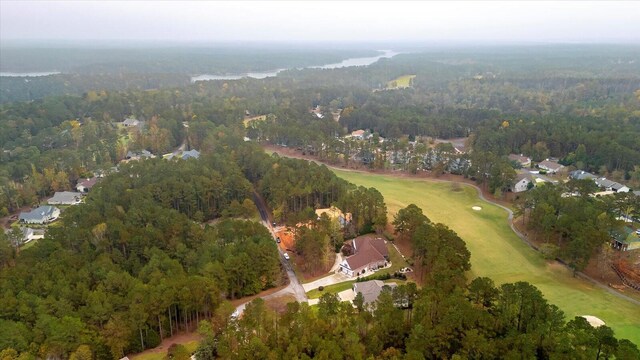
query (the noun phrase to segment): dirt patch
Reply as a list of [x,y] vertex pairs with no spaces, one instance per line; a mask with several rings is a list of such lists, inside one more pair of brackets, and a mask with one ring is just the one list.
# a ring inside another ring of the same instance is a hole
[[265,300],[265,304],[273,310],[280,314],[284,313],[287,308],[287,304],[291,302],[296,302],[296,297],[290,294],[285,295]]
[[285,284],[278,287],[276,287],[266,290],[254,295],[233,300],[229,302],[235,307],[239,306],[240,305],[251,301],[257,298],[266,296],[277,292],[287,287],[288,285],[289,284]]
[[156,353],[166,353],[169,347],[173,344],[184,344],[195,341],[199,341],[203,338],[196,332],[183,332],[170,337],[164,339],[159,346],[151,349],[148,349],[140,353],[127,356],[131,359],[134,359],[142,357],[149,354]]

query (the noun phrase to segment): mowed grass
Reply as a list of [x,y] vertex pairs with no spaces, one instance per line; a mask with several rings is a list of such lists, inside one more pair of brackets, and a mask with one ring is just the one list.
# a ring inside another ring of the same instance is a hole
[[[567,320],[579,315],[592,315],[600,318],[615,331],[617,338],[627,338],[640,346],[640,306],[615,296],[591,283],[576,278],[563,266],[545,261],[540,254],[527,246],[509,227],[505,210],[479,199],[476,189],[466,185],[455,191],[450,183],[436,182],[414,179],[395,178],[390,176],[333,170],[339,176],[355,184],[378,189],[384,197],[388,207],[390,218],[401,208],[413,203],[420,207],[432,221],[445,224],[458,233],[465,242],[471,253],[472,270],[469,278],[484,276],[492,278],[497,285],[519,281],[527,281],[540,289],[548,301],[558,306],[564,311]],[[473,211],[471,206],[480,206],[483,210]]]
[[388,82],[387,83],[387,89],[406,88],[411,86],[411,80],[417,76],[415,75],[404,75]]

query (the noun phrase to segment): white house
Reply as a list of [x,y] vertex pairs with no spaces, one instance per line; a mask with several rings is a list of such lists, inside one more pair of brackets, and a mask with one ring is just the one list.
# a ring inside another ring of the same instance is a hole
[[538,165],[539,168],[545,170],[549,173],[556,173],[561,170],[564,166],[558,163],[547,159],[547,160],[540,162]]
[[511,186],[511,191],[515,193],[523,192],[528,190],[531,183],[532,184],[533,182],[532,177],[528,174],[519,174],[515,179],[513,184]]
[[44,238],[44,230],[32,229],[33,228],[24,227],[22,228],[21,228],[23,236],[23,243],[27,243],[33,240],[36,240]]

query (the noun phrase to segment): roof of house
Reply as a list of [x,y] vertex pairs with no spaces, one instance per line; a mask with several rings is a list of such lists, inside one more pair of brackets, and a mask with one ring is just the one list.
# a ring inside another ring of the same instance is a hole
[[71,204],[79,202],[83,194],[76,192],[62,191],[64,192],[55,192],[52,198],[48,199],[48,203],[53,204]]
[[625,185],[615,182],[613,183],[615,184],[612,184],[611,188],[617,191],[618,190],[622,189],[622,188],[626,187]]
[[29,212],[22,212],[19,216],[19,220],[29,221],[36,222],[45,222],[48,218],[52,216],[53,212],[58,209],[52,206],[44,205],[46,206],[41,206]]
[[544,168],[550,169],[556,171],[564,167],[564,166],[556,162],[547,160],[544,160],[538,164],[539,167]]
[[200,152],[196,150],[190,150],[188,151],[183,151],[181,157],[183,159],[193,158],[198,159],[200,155]]
[[616,183],[616,182],[609,180],[605,178],[600,178],[595,180],[596,184],[601,187],[608,188],[612,188]]
[[362,293],[364,299],[364,303],[367,304],[375,302],[378,298],[384,286],[389,286],[390,288],[394,288],[398,285],[394,282],[385,284],[383,281],[377,280],[370,280],[372,281],[358,282],[354,283],[353,287],[353,291],[357,294],[358,293]]
[[508,156],[509,160],[517,161],[518,162],[523,163],[527,163],[531,161],[532,160],[528,157],[522,155],[514,154],[509,154]]
[[640,241],[640,238],[631,227],[626,226],[621,229],[614,229],[611,233],[611,235],[617,242],[629,244],[631,243]]
[[98,178],[94,176],[92,178],[79,181],[78,180],[77,186],[82,186],[88,189],[92,188],[97,182],[98,180]]
[[388,256],[388,250],[383,239],[379,238],[374,239],[367,237],[360,237],[362,238],[357,238],[351,241],[351,246],[355,249],[355,254],[347,258],[346,261],[350,269],[355,270],[374,262],[385,261]]
[[528,173],[519,173],[521,174],[517,174],[514,180],[514,184],[519,182],[525,179],[531,182],[533,181],[533,177]]
[[365,130],[356,130],[351,133],[352,136],[363,136],[365,132]]
[[575,170],[570,173],[570,177],[574,179],[580,180],[587,179],[594,179],[597,177],[596,176],[588,172],[586,172],[582,170]]
[[130,126],[134,126],[139,124],[139,120],[130,117],[130,118],[125,119],[123,122],[124,125]]
[[351,220],[351,214],[349,213],[344,214],[340,209],[334,206],[332,206],[329,208],[316,209],[315,212],[318,218],[319,218],[323,215],[321,214],[325,214],[331,219],[337,219],[341,217],[346,220],[349,221]]

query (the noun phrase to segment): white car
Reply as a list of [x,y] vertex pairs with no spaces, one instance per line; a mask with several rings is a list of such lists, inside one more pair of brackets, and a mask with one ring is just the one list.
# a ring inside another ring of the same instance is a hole
[[288,254],[288,253],[285,252],[283,255],[283,256],[285,260],[289,260],[290,258]]

